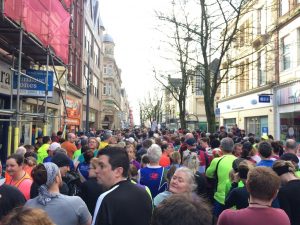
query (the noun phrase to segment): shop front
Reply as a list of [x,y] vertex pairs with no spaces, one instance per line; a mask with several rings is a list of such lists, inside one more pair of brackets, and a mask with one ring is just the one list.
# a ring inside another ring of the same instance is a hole
[[274,135],[274,117],[273,98],[272,91],[270,89],[260,92],[254,93],[224,101],[220,101],[218,104],[218,108],[220,108],[220,125],[225,126],[227,131],[231,131],[230,130],[234,124],[237,124],[239,128],[245,130],[246,134],[251,133],[260,136],[265,133]]
[[280,88],[276,92],[277,104],[278,110],[277,119],[279,127],[277,131],[277,138],[280,138],[280,140],[284,141],[287,139],[291,138],[295,139],[300,144],[300,87],[300,82],[293,83],[295,84]]
[[[10,108],[11,83],[11,76],[10,65],[2,61],[0,61],[0,110],[9,110]],[[7,157],[8,142],[9,128],[9,121],[11,117],[8,114],[4,113],[0,113],[0,157],[2,162],[4,162]]]

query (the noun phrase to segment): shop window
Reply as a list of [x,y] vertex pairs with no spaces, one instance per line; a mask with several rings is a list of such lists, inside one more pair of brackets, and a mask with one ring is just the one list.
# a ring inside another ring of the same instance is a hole
[[292,138],[296,140],[298,142],[300,142],[300,113],[299,111],[297,112],[292,112],[284,113],[280,114],[280,140],[284,140]]
[[250,117],[246,118],[246,133],[252,133],[259,137],[262,136],[263,133],[267,133],[264,131],[268,131],[268,118],[267,116],[263,116],[261,117]]
[[227,132],[231,132],[231,128],[236,124],[236,118],[230,118],[228,119],[224,119],[224,121],[223,122]]

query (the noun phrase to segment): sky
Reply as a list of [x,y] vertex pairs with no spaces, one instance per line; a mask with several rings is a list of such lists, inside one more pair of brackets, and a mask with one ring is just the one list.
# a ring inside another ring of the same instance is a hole
[[169,0],[100,0],[100,15],[104,25],[106,33],[110,34],[114,40],[115,44],[115,57],[117,65],[122,71],[121,75],[122,79],[122,85],[126,90],[130,104],[134,113],[134,120],[135,124],[139,124],[139,102],[145,99],[149,92],[153,93],[156,87],[160,86],[154,78],[153,73],[153,65],[159,60],[157,56],[157,51],[159,44],[159,37],[155,28],[157,24],[157,21],[154,10],[162,10],[169,5]]

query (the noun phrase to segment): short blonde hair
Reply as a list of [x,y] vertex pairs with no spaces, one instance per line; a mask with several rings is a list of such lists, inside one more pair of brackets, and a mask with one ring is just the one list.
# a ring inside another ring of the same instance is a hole
[[46,212],[41,209],[36,208],[18,207],[20,208],[16,208],[3,218],[1,222],[1,225],[33,225],[31,224],[38,225],[55,225],[48,216]]

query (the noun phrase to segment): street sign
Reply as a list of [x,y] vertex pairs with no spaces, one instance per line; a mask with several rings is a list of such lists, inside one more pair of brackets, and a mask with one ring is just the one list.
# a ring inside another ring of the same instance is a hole
[[[45,84],[35,81],[38,80],[45,83],[46,81],[46,75],[47,71],[42,70],[38,70],[28,69],[25,74],[37,80],[30,79],[30,78],[23,75],[21,75],[20,80],[20,95],[27,96],[40,97],[44,97],[45,95]],[[53,95],[53,71],[48,71],[48,97],[52,97]],[[18,73],[16,72],[14,73],[13,86],[13,94],[16,95],[17,93],[17,89]]]
[[270,99],[270,95],[259,95],[259,102],[262,103],[270,103],[271,97]]

